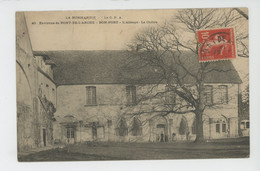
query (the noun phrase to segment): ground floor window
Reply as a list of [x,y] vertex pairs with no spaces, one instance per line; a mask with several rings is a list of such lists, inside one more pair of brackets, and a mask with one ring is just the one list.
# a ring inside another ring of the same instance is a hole
[[133,137],[134,136],[138,136],[142,135],[142,126],[141,122],[138,118],[134,118],[133,120],[132,129],[131,129]]
[[249,122],[246,122],[246,128],[249,128]]
[[67,138],[74,138],[74,128],[69,127],[65,129],[67,129]]
[[116,129],[116,135],[119,136],[127,136],[128,134],[128,130],[126,122],[124,119],[121,119],[119,122],[118,127]]
[[112,126],[112,120],[107,120],[107,124],[109,128],[110,127]]
[[216,132],[219,133],[220,133],[220,124],[216,124]]
[[248,129],[250,125],[249,122],[250,121],[241,121],[240,124],[240,128],[243,129]]
[[222,132],[226,132],[226,124],[222,124]]
[[192,134],[196,134],[196,119],[194,119],[192,126]]
[[181,135],[185,135],[188,131],[188,125],[186,119],[182,118],[181,123],[180,121],[179,134]]
[[97,138],[97,124],[98,123],[94,122],[92,124],[92,138],[95,139]]

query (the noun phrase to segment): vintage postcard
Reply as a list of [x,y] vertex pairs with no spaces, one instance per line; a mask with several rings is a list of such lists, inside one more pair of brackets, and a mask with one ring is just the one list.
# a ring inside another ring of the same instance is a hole
[[70,11],[16,12],[16,56],[17,112],[17,144],[19,161],[77,161],[110,160],[136,160],[181,159],[236,158],[249,158],[249,133],[250,129],[249,112],[249,85],[248,8],[211,8],[197,9],[131,10]]

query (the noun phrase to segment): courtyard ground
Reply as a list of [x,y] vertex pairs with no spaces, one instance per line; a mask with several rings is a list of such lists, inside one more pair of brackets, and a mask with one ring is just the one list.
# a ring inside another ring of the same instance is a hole
[[105,142],[92,142],[80,143],[54,149],[37,152],[25,155],[18,155],[18,160],[21,161],[82,161],[105,160],[138,160],[161,159],[193,159],[216,158],[245,158],[249,157],[249,140],[248,136],[243,138],[227,139],[210,141],[198,144],[194,144],[193,142],[189,142],[159,143],[127,143]]

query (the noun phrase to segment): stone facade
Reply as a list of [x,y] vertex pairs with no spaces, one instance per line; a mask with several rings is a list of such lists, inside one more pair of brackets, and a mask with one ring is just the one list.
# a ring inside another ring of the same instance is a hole
[[[105,84],[89,85],[62,85],[57,87],[57,111],[55,114],[57,121],[54,126],[54,138],[56,142],[70,143],[86,141],[112,141],[135,142],[144,142],[179,141],[194,140],[196,137],[194,115],[193,113],[181,114],[177,114],[171,113],[166,116],[152,112],[152,108],[165,102],[165,97],[149,100],[139,105],[129,105],[127,98],[127,85],[123,84]],[[212,139],[234,137],[238,137],[238,102],[239,84],[211,84],[212,88],[212,99],[213,105],[205,110],[204,115],[204,137],[207,139]],[[153,85],[135,85],[136,89],[136,100],[140,99]],[[95,99],[93,104],[88,104],[88,90],[90,86],[95,90]],[[218,88],[224,85],[227,89],[225,96],[227,98],[225,102],[221,101],[221,92]],[[165,85],[161,84],[154,88],[154,93],[165,89]],[[181,99],[176,98],[177,101]]]
[[[53,144],[53,128],[52,123],[54,119],[53,114],[56,109],[56,86],[52,78],[51,72],[46,72],[46,68],[52,71],[53,64],[46,64],[43,56],[37,57],[34,56],[32,50],[26,23],[25,17],[23,13],[16,13],[16,24],[17,28],[16,33],[16,65],[17,93],[17,129],[18,151],[22,151],[27,150],[34,148],[46,146]],[[41,60],[42,65],[38,65],[40,60]]]

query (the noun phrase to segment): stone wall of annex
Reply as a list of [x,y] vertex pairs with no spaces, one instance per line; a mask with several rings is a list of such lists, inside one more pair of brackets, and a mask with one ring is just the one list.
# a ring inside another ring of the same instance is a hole
[[[188,139],[190,140],[195,139],[196,135],[194,131],[194,113],[189,113],[180,115],[173,113],[163,117],[154,112],[144,113],[139,115],[138,112],[149,111],[152,107],[162,103],[163,98],[147,101],[141,105],[131,106],[127,105],[126,90],[127,85],[121,84],[101,84],[97,85],[66,85],[58,86],[57,91],[57,112],[54,114],[57,121],[54,126],[54,138],[59,142],[68,142],[67,135],[67,129],[73,128],[74,132],[74,138],[69,142],[94,141],[122,141],[133,142],[137,141],[141,142],[146,141],[161,141],[161,134],[163,134],[164,141],[188,140],[186,133],[189,132]],[[238,122],[237,124],[238,114],[238,96],[239,86],[236,84],[212,84],[213,88],[213,102],[215,105],[206,109],[204,119],[204,135],[206,139],[233,137],[237,136]],[[228,88],[228,100],[227,104],[217,104],[219,98],[217,91],[219,85],[226,85]],[[96,87],[96,105],[86,105],[86,87],[91,86]],[[137,99],[154,85],[147,85],[145,86],[136,86],[136,95]],[[133,130],[134,118],[137,118],[141,126],[141,135],[134,135]],[[124,136],[118,134],[118,129],[122,121],[122,119],[127,128]],[[165,89],[165,85],[160,85],[152,90],[156,92]],[[183,125],[186,127],[184,133],[180,130]],[[219,131],[216,130],[216,124],[219,124]],[[135,116],[131,115],[135,112]],[[221,126],[225,124],[227,127]],[[226,129],[222,131],[222,127]]]

